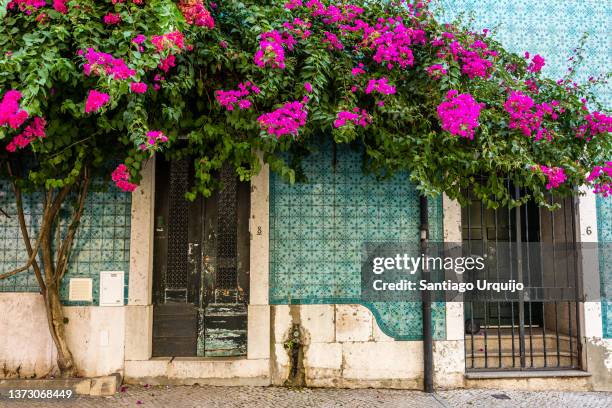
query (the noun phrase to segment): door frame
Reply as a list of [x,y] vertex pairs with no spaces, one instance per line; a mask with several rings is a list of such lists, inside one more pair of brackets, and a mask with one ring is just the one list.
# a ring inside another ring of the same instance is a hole
[[269,166],[263,162],[263,155],[259,153],[261,170],[251,181],[251,208],[249,220],[250,239],[250,289],[249,294],[247,356],[238,358],[202,357],[152,358],[152,341],[153,245],[155,186],[155,157],[151,158],[143,168],[141,184],[132,194],[132,206],[128,303],[126,315],[125,378],[145,378],[149,380],[156,378],[161,382],[171,378],[174,383],[193,384],[196,378],[203,384],[202,379],[210,379],[210,384],[229,383],[239,380],[241,384],[270,385],[270,342],[269,267]]

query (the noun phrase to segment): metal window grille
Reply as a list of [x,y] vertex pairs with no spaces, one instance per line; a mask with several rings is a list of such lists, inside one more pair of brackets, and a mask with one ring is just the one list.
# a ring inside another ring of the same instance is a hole
[[[484,370],[575,369],[581,367],[580,319],[579,310],[580,288],[578,255],[576,249],[576,209],[573,199],[559,199],[551,195],[550,202],[560,204],[561,208],[552,212],[530,203],[514,209],[502,208],[488,209],[475,197],[471,194],[469,205],[462,210],[462,239],[468,252],[485,254],[497,251],[503,246],[505,253],[495,253],[479,278],[500,280],[500,270],[524,285],[525,289],[514,299],[505,301],[498,299],[465,301],[465,350],[467,370]],[[520,198],[523,192],[507,183],[516,198]],[[550,249],[545,252],[537,249],[545,245]]]

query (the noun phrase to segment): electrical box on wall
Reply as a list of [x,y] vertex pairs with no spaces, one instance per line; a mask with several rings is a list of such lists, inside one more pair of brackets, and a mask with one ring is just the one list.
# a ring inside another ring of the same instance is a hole
[[124,271],[100,271],[100,297],[99,306],[124,306]]

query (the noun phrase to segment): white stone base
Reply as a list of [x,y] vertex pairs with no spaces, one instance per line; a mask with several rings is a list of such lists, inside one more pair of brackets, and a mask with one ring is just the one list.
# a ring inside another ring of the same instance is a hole
[[162,385],[191,385],[195,384],[206,385],[269,385],[269,359],[252,360],[240,358],[154,358],[146,361],[126,361],[124,381],[128,383]]

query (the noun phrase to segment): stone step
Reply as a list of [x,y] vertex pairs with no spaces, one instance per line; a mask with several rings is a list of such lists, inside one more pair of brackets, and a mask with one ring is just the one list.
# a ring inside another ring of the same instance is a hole
[[[521,363],[518,351],[514,354],[514,360],[512,352],[507,352],[503,351],[500,356],[498,353],[487,353],[487,358],[483,352],[474,353],[473,359],[469,353],[466,357],[466,367],[469,369],[475,368],[476,369],[489,368],[493,369],[498,368],[519,368]],[[562,368],[579,367],[579,362],[577,353],[562,352],[546,353],[546,359],[543,352],[526,353],[525,363],[527,368],[551,368],[558,367]],[[485,366],[485,360],[487,363]]]
[[[485,335],[473,335],[475,336],[466,335],[465,342],[466,351],[471,351],[473,341],[474,346],[474,351],[484,350],[486,345],[487,350],[497,352],[500,348],[501,344],[501,351],[511,351],[514,344],[514,350],[518,350],[520,346],[520,338],[518,334],[513,337],[510,335],[503,335],[498,337],[497,333],[488,333],[485,340]],[[571,337],[560,334],[558,338],[553,334],[547,333],[546,337],[539,333],[535,333],[530,337],[526,332],[525,339],[525,349],[528,351],[543,351],[545,348],[548,353],[551,349],[556,352],[557,348],[561,351],[576,351],[577,343],[576,337]]]

